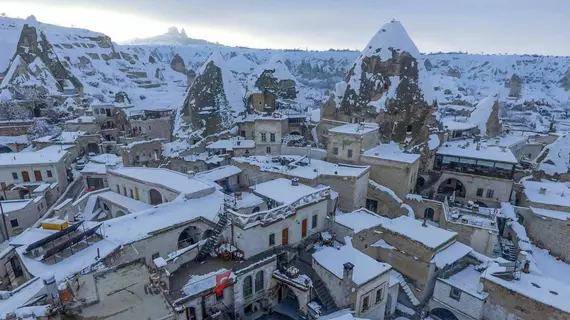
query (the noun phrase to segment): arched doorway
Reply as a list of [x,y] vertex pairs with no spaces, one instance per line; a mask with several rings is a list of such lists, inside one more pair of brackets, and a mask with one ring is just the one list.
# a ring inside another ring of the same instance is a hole
[[439,185],[438,189],[438,193],[443,195],[450,196],[455,192],[455,196],[464,198],[466,194],[466,190],[464,184],[460,181],[454,178],[449,178],[444,181]]
[[89,153],[97,153],[99,152],[99,148],[97,144],[95,143],[88,143],[87,148]]
[[214,233],[212,229],[207,229],[202,235],[201,239],[204,240],[205,240],[211,237],[213,234]]
[[200,234],[201,232],[197,227],[193,226],[189,226],[182,231],[178,238],[178,249],[181,249],[189,246],[195,243],[200,240]]
[[458,318],[450,311],[446,309],[442,308],[434,308],[430,313],[430,315],[436,317],[436,319],[445,320],[458,320]]
[[149,193],[150,203],[151,205],[155,205],[163,203],[163,199],[161,194],[158,190],[154,189],[150,189]]
[[424,218],[425,218],[432,221],[434,220],[434,216],[435,212],[433,208],[429,208],[429,207],[425,209],[424,214]]

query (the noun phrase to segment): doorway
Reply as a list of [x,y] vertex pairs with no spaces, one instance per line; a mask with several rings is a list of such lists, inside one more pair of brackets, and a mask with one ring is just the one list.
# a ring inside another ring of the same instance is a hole
[[29,173],[27,171],[23,171],[21,172],[22,176],[24,182],[30,182],[30,180]]
[[305,238],[307,235],[307,219],[303,219],[305,220],[302,220],[302,238]]
[[282,231],[282,244],[283,246],[288,245],[289,230],[288,228],[284,228]]

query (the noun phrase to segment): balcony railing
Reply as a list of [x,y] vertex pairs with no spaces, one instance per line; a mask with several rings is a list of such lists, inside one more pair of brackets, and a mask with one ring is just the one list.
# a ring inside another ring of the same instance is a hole
[[297,209],[300,207],[312,204],[317,203],[330,198],[330,187],[325,187],[310,194],[302,197],[292,203],[279,206],[275,208],[250,214],[245,214],[237,212],[231,209],[227,208],[228,212],[231,214],[232,220],[240,226],[243,227],[257,223],[261,224],[265,224],[284,219],[295,214]]

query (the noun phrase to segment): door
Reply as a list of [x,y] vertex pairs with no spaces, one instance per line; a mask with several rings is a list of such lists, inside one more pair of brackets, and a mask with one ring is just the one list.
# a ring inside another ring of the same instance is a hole
[[306,237],[307,235],[307,219],[303,219],[305,220],[302,220],[302,238]]
[[289,231],[288,228],[286,228],[282,230],[282,244],[283,246],[288,245],[288,235]]
[[34,171],[35,180],[37,181],[41,181],[43,180],[42,177],[41,171],[37,170]]
[[24,182],[30,182],[30,180],[29,173],[27,171],[23,171],[21,172],[22,176]]

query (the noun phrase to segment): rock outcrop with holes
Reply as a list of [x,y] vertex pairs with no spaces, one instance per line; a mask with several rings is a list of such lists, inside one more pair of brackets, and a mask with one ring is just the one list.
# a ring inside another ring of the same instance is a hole
[[396,21],[392,21],[381,28],[374,36],[356,60],[346,76],[345,81],[338,82],[333,94],[323,108],[321,118],[352,122],[357,121],[375,122],[379,124],[382,137],[386,140],[402,143],[410,147],[420,145],[428,140],[429,133],[427,125],[431,118],[436,106],[433,89],[422,58],[417,48],[408,35],[402,24]]
[[234,124],[237,116],[245,112],[244,95],[243,87],[235,80],[224,59],[219,53],[215,52],[209,58],[198,72],[194,81],[188,91],[183,104],[181,112],[183,122],[182,127],[186,126],[185,130],[194,132],[200,130],[203,136],[212,135],[231,128]]

